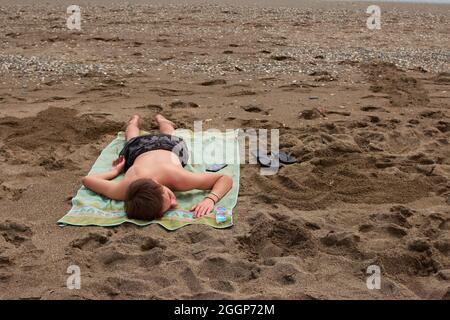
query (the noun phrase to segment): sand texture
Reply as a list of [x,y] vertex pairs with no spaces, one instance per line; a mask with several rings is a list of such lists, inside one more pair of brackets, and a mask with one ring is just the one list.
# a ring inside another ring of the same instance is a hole
[[[450,6],[384,5],[382,30],[367,30],[365,4],[304,5],[295,8],[216,5],[154,5],[138,3],[129,6],[98,1],[82,2],[82,31],[69,31],[66,27],[65,1],[35,6],[4,0],[0,6],[0,280],[0,298],[29,299],[250,299],[450,299],[450,47]],[[130,115],[141,114],[144,129],[156,129],[152,119],[159,112],[173,120],[178,126],[193,129],[194,120],[203,120],[204,128],[280,129],[280,149],[294,153],[300,163],[281,168],[277,175],[261,176],[256,165],[241,165],[240,199],[235,210],[235,226],[220,231],[206,226],[189,226],[171,233],[156,225],[140,228],[129,224],[112,228],[56,226],[56,221],[70,209],[70,201],[99,153],[124,126]],[[366,288],[367,266],[379,265],[383,274],[380,291]],[[68,266],[79,265],[82,276],[81,290],[68,290],[66,284]]]

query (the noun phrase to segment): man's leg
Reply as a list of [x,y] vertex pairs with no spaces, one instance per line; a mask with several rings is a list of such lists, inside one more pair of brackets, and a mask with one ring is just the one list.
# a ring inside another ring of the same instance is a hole
[[163,116],[160,114],[159,114],[155,116],[155,119],[157,122],[158,123],[160,132],[166,134],[173,134],[173,133],[175,129],[175,124],[171,121],[167,119]]
[[135,115],[131,117],[128,123],[126,130],[126,140],[128,141],[133,138],[139,136],[140,129],[139,128],[139,116],[137,115]]

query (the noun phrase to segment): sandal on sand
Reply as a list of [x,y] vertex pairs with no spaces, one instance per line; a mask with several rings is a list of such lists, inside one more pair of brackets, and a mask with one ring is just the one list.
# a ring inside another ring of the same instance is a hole
[[258,163],[259,164],[263,167],[271,167],[272,161],[273,158],[268,156],[267,151],[261,150],[252,150],[251,153],[256,159]]
[[293,164],[298,162],[298,160],[290,153],[286,153],[281,151],[279,152],[272,152],[270,156],[266,153],[268,152],[263,150],[255,151],[257,150],[252,150],[251,153],[257,160],[259,164],[263,167],[271,167],[273,161],[276,157],[278,159],[280,164],[284,164],[288,165]]
[[280,163],[288,165],[291,164],[297,163],[298,160],[290,153],[286,153],[281,151],[280,152],[274,153],[271,154],[275,157],[278,157]]

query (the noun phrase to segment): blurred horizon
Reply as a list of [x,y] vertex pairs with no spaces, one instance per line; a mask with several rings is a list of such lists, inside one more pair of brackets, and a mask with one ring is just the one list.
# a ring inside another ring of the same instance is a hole
[[34,0],[2,0],[0,6],[10,4],[20,5],[22,4],[43,6],[48,5],[68,5],[72,4],[83,5],[89,4],[110,5],[143,5],[141,4],[158,5],[168,4],[201,5],[209,4],[216,5],[228,5],[247,6],[270,7],[298,7],[311,6],[313,7],[342,2],[359,4],[368,3],[388,3],[393,4],[397,3],[405,5],[412,4],[418,4],[416,5],[427,4],[433,5],[438,4],[450,4],[450,0],[129,0],[125,1],[115,0],[44,0],[37,2]]
[[388,2],[415,3],[419,3],[442,4],[450,4],[450,0],[354,0],[352,1],[361,2]]

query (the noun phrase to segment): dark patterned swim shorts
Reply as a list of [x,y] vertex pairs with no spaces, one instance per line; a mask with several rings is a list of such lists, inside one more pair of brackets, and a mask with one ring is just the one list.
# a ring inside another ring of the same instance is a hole
[[126,161],[124,170],[126,171],[133,165],[136,158],[140,155],[146,152],[156,150],[165,150],[174,152],[178,156],[183,167],[186,165],[189,157],[187,146],[185,142],[182,138],[172,135],[165,134],[159,133],[161,134],[152,134],[135,137],[127,142],[120,154],[124,156]]

